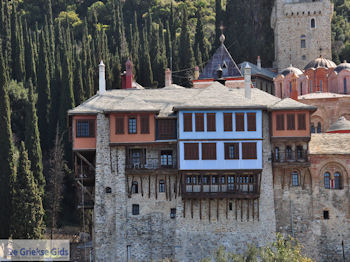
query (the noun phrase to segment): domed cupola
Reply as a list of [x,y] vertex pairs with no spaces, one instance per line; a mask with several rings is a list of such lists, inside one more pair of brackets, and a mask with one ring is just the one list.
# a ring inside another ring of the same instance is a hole
[[348,120],[343,116],[342,116],[335,122],[331,125],[327,131],[327,133],[350,133],[350,121]]
[[310,69],[325,68],[335,68],[336,66],[336,64],[332,61],[328,59],[324,58],[321,56],[317,58],[308,63],[305,67],[304,70]]
[[350,63],[347,63],[347,62],[345,59],[344,62],[338,65],[334,70],[335,72],[339,73],[343,70],[350,70]]
[[297,68],[292,66],[291,64],[290,66],[282,70],[281,74],[285,76],[286,76],[291,73],[295,73],[297,75],[301,75],[304,73],[299,69]]

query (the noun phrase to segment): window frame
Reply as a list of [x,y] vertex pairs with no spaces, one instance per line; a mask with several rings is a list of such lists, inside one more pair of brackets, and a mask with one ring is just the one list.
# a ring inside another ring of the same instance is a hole
[[[76,138],[94,138],[95,136],[95,119],[76,119]],[[88,134],[86,135],[82,135],[82,131],[81,126],[79,129],[79,124],[83,124],[82,123],[88,124],[87,125]]]
[[330,172],[326,171],[327,172],[324,172],[323,176],[324,188],[327,189],[331,189],[331,176]]
[[[162,168],[166,168],[173,167],[174,163],[173,154],[173,150],[161,150],[160,153],[160,165]],[[166,156],[166,165],[163,165],[163,156]],[[171,163],[169,163],[169,159],[171,159]]]
[[247,130],[248,132],[252,132],[257,131],[257,119],[256,112],[251,112],[247,113]]
[[232,113],[223,113],[223,117],[224,123],[223,122],[224,128],[224,132],[232,132],[233,130],[233,117]]
[[140,116],[140,126],[141,132],[139,133],[144,134],[150,134],[150,116],[147,114],[145,114]]
[[[257,160],[258,156],[257,151],[257,142],[242,142],[242,159],[245,160]],[[255,147],[249,148],[250,145],[255,145]]]
[[207,118],[207,132],[216,132],[216,113],[208,113],[206,114]]
[[284,113],[276,113],[276,130],[279,131],[284,131],[285,129],[285,120]]
[[158,184],[159,184],[159,188],[158,189],[159,193],[165,193],[165,180],[161,179]]
[[132,215],[134,215],[135,216],[140,214],[140,205],[138,204],[132,204]]
[[[137,134],[137,117],[135,116],[129,116],[128,119],[128,134]],[[132,125],[130,123],[131,120],[135,120],[135,133],[134,131],[133,133],[134,129],[133,129],[131,129],[131,125],[132,126],[132,127],[133,128],[134,124],[132,124]]]
[[195,131],[198,132],[204,132],[204,113],[195,113]]
[[295,113],[287,113],[287,130],[296,130],[295,121]]
[[216,143],[201,143],[202,151],[202,160],[217,160],[217,156]]
[[[184,160],[199,160],[199,143],[184,143]],[[195,150],[192,152],[188,152],[188,150]],[[192,147],[192,148],[189,147],[193,146]]]
[[300,185],[299,172],[297,171],[292,171],[291,176],[291,185],[294,186],[298,186]]
[[[239,160],[239,143],[224,143],[225,156],[225,160]],[[233,147],[234,149],[233,155],[231,158],[230,147]]]
[[245,130],[245,113],[240,112],[236,112],[235,115],[235,131],[238,132],[244,132]]
[[117,135],[121,135],[125,133],[124,116],[116,116],[115,119],[115,134]]
[[306,113],[299,113],[297,114],[298,124],[298,130],[306,130]]
[[193,132],[193,114],[191,113],[183,113],[183,131],[186,132]]
[[132,184],[132,191],[131,189],[132,194],[138,194],[139,193],[138,186],[138,182],[137,181],[133,181]]

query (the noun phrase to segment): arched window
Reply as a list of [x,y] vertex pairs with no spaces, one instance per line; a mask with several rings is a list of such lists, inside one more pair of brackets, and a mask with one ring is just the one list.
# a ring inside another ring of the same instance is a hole
[[280,159],[279,151],[279,147],[275,147],[274,151],[275,149],[274,155],[275,161],[279,161]]
[[324,81],[320,80],[320,91],[323,92],[323,82]]
[[159,183],[159,192],[165,192],[165,184],[164,180],[160,180]]
[[347,94],[347,80],[345,77],[343,81],[344,90],[344,94]]
[[291,96],[292,90],[292,84],[293,83],[289,82],[289,96]]
[[322,129],[321,124],[322,123],[318,122],[317,127],[317,133],[322,133]]
[[339,172],[335,172],[337,173],[334,173],[334,189],[341,189],[341,176]]
[[306,36],[305,35],[301,35],[301,48],[306,48],[306,38],[305,40]]
[[326,189],[330,189],[330,173],[328,172],[327,171],[324,175],[324,186]]
[[311,28],[315,28],[316,27],[315,20],[313,17],[311,20]]
[[311,123],[311,133],[315,133],[315,128],[314,123]]
[[304,155],[303,157],[303,147],[301,146],[297,146],[297,158],[298,160],[303,159]]
[[286,156],[287,160],[293,160],[293,156],[292,149],[290,146],[287,146],[286,149]]
[[133,181],[132,184],[132,192],[133,194],[137,194],[138,192],[138,182],[137,181]]
[[312,93],[312,80],[309,80],[309,93]]
[[299,175],[297,171],[293,171],[291,174],[292,186],[298,186],[299,184]]

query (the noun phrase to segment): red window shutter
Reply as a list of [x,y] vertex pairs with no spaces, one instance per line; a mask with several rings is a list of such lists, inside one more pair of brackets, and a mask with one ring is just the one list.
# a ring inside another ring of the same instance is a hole
[[242,159],[257,159],[257,146],[256,142],[245,142],[247,143],[242,143]]
[[249,131],[256,131],[256,113],[247,113],[248,130]]
[[199,156],[198,143],[184,143],[184,154],[185,160],[199,160]]
[[276,130],[284,130],[284,114],[277,114],[276,117]]
[[150,133],[149,126],[149,115],[142,115],[141,118],[141,134],[148,134]]
[[235,114],[236,122],[236,131],[244,131],[244,113],[237,113]]
[[192,113],[185,113],[183,114],[184,122],[184,132],[192,132]]
[[295,130],[295,114],[287,114],[287,130]]
[[224,131],[233,131],[232,124],[232,113],[224,113]]
[[216,114],[214,113],[207,113],[207,131],[216,131]]
[[306,117],[305,113],[301,114],[298,114],[298,130],[306,130]]
[[204,130],[204,113],[195,113],[195,128],[197,132],[200,131],[198,132],[203,132]]
[[95,137],[95,120],[89,120],[89,137]]
[[118,134],[124,134],[124,117],[120,116],[121,117],[116,117],[115,122],[116,122],[115,133]]
[[202,160],[216,160],[216,143],[202,143]]

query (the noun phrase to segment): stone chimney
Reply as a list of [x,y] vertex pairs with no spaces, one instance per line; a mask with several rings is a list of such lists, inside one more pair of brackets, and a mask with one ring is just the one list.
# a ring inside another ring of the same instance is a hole
[[106,89],[105,71],[105,64],[104,66],[102,59],[99,65],[99,95],[101,95],[105,93]]
[[122,89],[130,89],[132,88],[133,78],[133,74],[132,69],[133,71],[133,65],[129,58],[128,59],[125,64],[126,66],[126,70],[122,75]]
[[172,83],[172,73],[170,69],[168,67],[165,71],[165,85],[166,87],[171,85]]
[[261,59],[259,55],[257,58],[257,66],[258,70],[261,70]]
[[294,73],[291,79],[291,87],[292,85],[290,97],[291,98],[295,100],[298,101],[298,95],[297,86],[297,82],[298,76],[295,74]]
[[198,79],[200,74],[199,69],[199,68],[197,65],[195,68],[194,75],[194,79],[197,80]]
[[247,62],[246,65],[244,69],[244,84],[245,92],[245,96],[247,99],[251,99],[251,68]]

